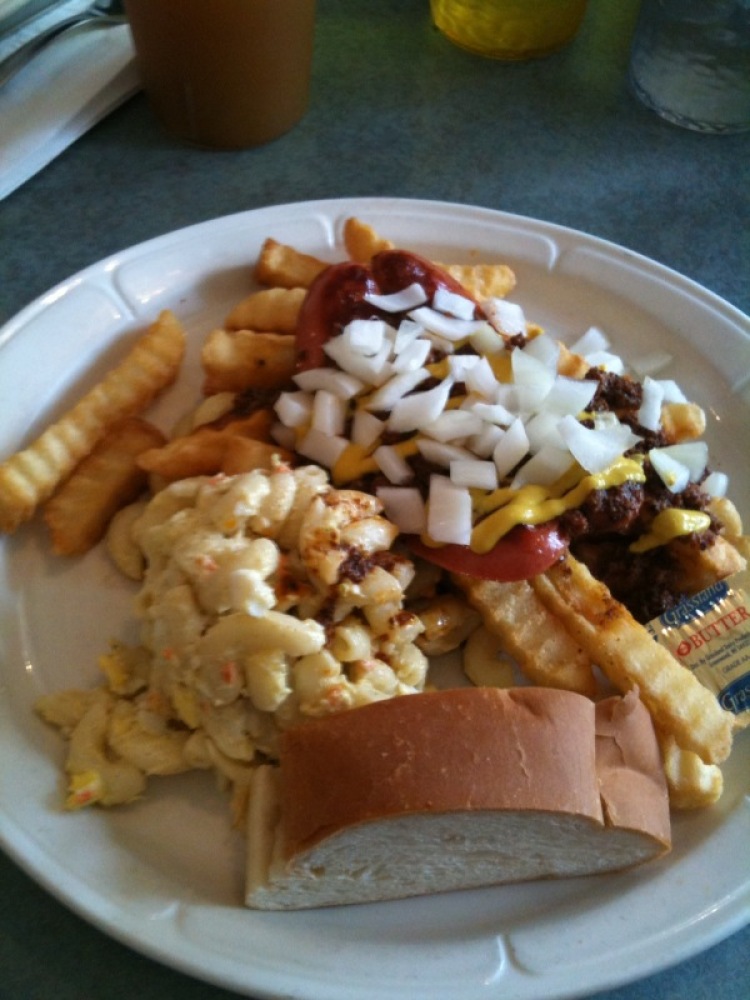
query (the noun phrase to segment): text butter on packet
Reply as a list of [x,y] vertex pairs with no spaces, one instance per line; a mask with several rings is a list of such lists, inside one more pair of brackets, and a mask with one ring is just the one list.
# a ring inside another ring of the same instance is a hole
[[682,665],[689,669],[704,686],[715,693],[722,707],[736,715],[738,726],[750,726],[750,611],[748,607],[750,591],[750,570],[747,569],[714,584],[705,590],[682,601],[646,626],[655,639],[672,653]]

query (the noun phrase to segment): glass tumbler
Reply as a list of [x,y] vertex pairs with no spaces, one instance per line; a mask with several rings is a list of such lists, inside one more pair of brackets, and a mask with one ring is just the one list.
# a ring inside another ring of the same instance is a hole
[[307,110],[314,36],[315,0],[125,0],[141,79],[155,113],[170,134],[200,147],[224,149],[239,149],[263,144],[285,133],[302,118]]
[[587,0],[431,0],[431,11],[433,22],[442,33],[458,46],[479,55],[504,60],[521,60],[545,56],[566,45],[577,33],[586,11]]
[[730,133],[750,129],[750,0],[643,0],[632,45],[629,74],[632,90],[645,105],[670,122],[697,131],[709,133]]

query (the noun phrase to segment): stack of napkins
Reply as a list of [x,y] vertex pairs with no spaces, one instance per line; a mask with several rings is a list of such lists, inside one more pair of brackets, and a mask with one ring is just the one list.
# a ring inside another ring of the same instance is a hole
[[[5,197],[39,171],[96,123],[137,90],[139,85],[128,24],[105,25],[94,23],[64,32],[40,51],[13,77],[0,87],[0,199]],[[68,0],[54,4],[48,11],[17,31],[0,39],[0,60],[13,52],[28,39],[51,24],[85,8],[92,0]]]

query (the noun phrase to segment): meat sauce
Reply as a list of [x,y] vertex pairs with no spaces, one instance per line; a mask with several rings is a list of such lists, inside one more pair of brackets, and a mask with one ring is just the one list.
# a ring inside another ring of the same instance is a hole
[[[629,551],[630,544],[647,530],[655,515],[670,506],[705,511],[709,500],[696,484],[677,495],[671,494],[645,458],[646,483],[627,482],[622,485],[592,492],[577,509],[564,513],[558,520],[559,534],[568,541],[572,551],[642,623],[675,605],[683,595],[679,564],[665,545],[640,554]],[[297,328],[297,367],[299,371],[329,365],[323,345],[353,319],[383,318],[392,323],[400,317],[383,312],[366,299],[369,295],[396,293],[414,282],[421,284],[430,299],[439,287],[468,298],[468,292],[450,276],[421,257],[401,251],[386,251],[375,256],[369,267],[351,261],[330,266],[312,285],[302,305]],[[592,413],[613,412],[643,439],[632,451],[643,453],[668,443],[662,432],[652,432],[638,424],[637,414],[642,401],[642,384],[629,377],[591,368],[584,377],[599,383],[589,408]],[[416,485],[424,485],[432,472],[445,472],[418,455],[411,460]],[[380,485],[388,485],[384,476],[377,472],[347,483],[348,488],[372,492]],[[237,404],[243,413],[270,403],[265,395],[242,395]],[[715,523],[698,537],[686,535],[685,544],[711,545],[718,527]],[[355,581],[368,569],[354,558],[345,564],[345,574]],[[528,339],[523,335],[505,339],[508,350],[524,346]],[[475,317],[485,316],[480,306],[475,302]],[[442,359],[433,351],[430,363]]]

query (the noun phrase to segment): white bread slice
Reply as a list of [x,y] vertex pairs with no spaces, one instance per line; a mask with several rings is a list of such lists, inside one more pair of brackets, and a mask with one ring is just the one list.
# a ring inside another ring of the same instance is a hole
[[258,909],[293,909],[358,903],[540,878],[584,875],[627,868],[663,854],[671,845],[668,799],[661,759],[649,714],[634,693],[596,705],[586,697],[563,690],[523,687],[514,689],[462,688],[404,696],[309,722],[283,734],[279,767],[262,766],[254,776],[249,808],[246,904]]

